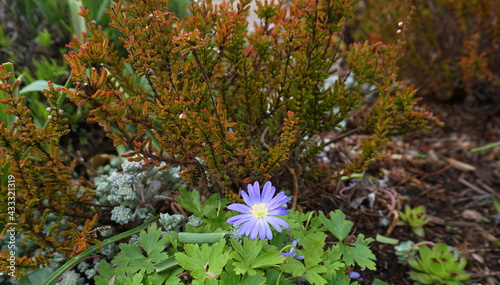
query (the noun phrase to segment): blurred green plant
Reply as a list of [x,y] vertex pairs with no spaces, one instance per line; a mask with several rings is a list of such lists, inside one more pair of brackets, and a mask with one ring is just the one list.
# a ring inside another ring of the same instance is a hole
[[189,15],[189,12],[188,7],[192,1],[193,0],[169,0],[168,3],[168,10],[171,12],[175,13],[175,14],[178,18],[182,18],[187,15]]
[[415,255],[416,247],[414,247],[414,242],[410,240],[408,241],[404,241],[394,246],[395,255],[396,255],[398,259],[398,263],[405,264],[409,262],[407,261]]
[[428,219],[425,206],[419,206],[412,209],[409,205],[405,205],[404,212],[399,211],[400,218],[408,224],[414,233],[421,237],[425,237],[425,232],[423,226],[428,223]]
[[[67,17],[68,15],[67,10],[68,6],[64,1],[56,0],[18,0],[17,3],[16,8],[14,11],[15,15],[19,17],[25,17],[30,28],[39,26],[45,19],[50,25],[61,25],[67,21]],[[28,30],[28,31],[36,33],[37,29]]]
[[500,141],[498,142],[497,142],[485,145],[485,146],[478,147],[471,150],[473,152],[477,152],[487,150],[495,147],[500,146]]
[[418,255],[408,258],[408,263],[412,269],[409,274],[411,279],[415,281],[415,285],[431,284],[442,285],[456,285],[463,284],[463,281],[469,279],[471,276],[464,271],[467,264],[467,259],[459,257],[459,252],[455,249],[443,243],[438,243],[431,249],[426,245],[422,245],[418,247]]
[[49,31],[48,30],[44,28],[37,34],[36,39],[43,47],[49,47],[52,43],[51,35]]
[[10,44],[10,38],[6,36],[4,28],[1,25],[0,28],[0,47],[5,48],[9,46]]
[[[26,87],[34,81],[39,80],[50,81],[54,83],[62,83],[67,80],[69,75],[68,66],[64,61],[60,62],[55,59],[43,57],[37,60],[33,60],[34,71],[24,67],[23,72],[25,80]],[[41,92],[43,90],[36,90],[33,88],[28,88],[32,91],[37,91]]]

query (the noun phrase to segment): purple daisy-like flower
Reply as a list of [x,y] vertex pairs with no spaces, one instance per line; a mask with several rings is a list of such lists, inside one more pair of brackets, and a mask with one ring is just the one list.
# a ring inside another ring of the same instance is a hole
[[282,192],[273,197],[276,191],[275,187],[272,186],[271,182],[266,182],[261,193],[259,184],[257,181],[252,185],[248,184],[248,194],[244,191],[240,192],[245,204],[237,203],[232,204],[227,207],[228,209],[243,213],[230,218],[226,221],[236,226],[242,224],[238,231],[238,235],[248,235],[253,241],[259,236],[261,240],[267,238],[272,239],[273,235],[269,225],[271,225],[279,232],[283,231],[280,227],[289,228],[288,223],[282,219],[275,216],[282,215],[286,215],[290,213],[283,205],[291,199]]

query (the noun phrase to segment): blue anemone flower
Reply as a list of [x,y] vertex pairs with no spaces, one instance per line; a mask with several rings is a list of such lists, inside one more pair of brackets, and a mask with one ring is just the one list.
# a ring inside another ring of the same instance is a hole
[[283,231],[280,227],[289,228],[288,223],[282,219],[275,216],[280,215],[286,215],[290,213],[284,205],[291,199],[282,192],[273,197],[276,191],[275,187],[272,186],[271,182],[266,182],[261,193],[259,184],[257,181],[252,185],[248,183],[248,194],[244,191],[240,192],[245,204],[237,203],[232,204],[227,207],[228,209],[243,213],[230,218],[226,221],[236,226],[242,224],[238,231],[238,235],[247,235],[254,241],[258,235],[262,241],[266,238],[272,239],[273,235],[269,225],[271,225],[279,232]]
[[285,253],[281,253],[282,256],[288,257],[292,257],[298,260],[303,260],[304,258],[303,256],[296,253],[296,248],[300,239],[296,239],[292,241],[292,247],[289,252]]

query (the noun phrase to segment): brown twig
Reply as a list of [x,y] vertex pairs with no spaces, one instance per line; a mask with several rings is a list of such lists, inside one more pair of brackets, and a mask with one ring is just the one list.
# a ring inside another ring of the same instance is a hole
[[267,150],[271,150],[271,148],[265,141],[265,137],[267,134],[269,130],[269,126],[267,126],[264,130],[260,138],[260,142],[265,149]]
[[399,221],[399,214],[397,210],[393,209],[390,211],[394,216],[394,218],[389,227],[385,235],[388,236],[390,236],[396,226]]
[[334,138],[327,143],[326,142],[325,147],[338,141],[343,139],[344,138],[356,133],[360,131],[361,129],[360,127],[356,127],[356,128],[349,131],[340,135],[339,136]]
[[62,146],[58,145],[58,148],[71,157],[76,160],[77,160],[77,162],[81,164],[93,174],[98,177],[101,175],[91,166],[86,162],[79,156],[75,155],[75,154],[70,152]]
[[435,246],[435,243],[428,241],[422,241],[424,242],[420,242],[416,244],[415,244],[408,249],[407,252],[411,252],[413,249],[422,245],[428,245]]

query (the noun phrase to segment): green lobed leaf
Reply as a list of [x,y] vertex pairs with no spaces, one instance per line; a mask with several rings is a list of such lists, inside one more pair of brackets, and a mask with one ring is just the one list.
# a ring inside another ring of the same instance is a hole
[[137,273],[139,274],[134,274],[132,278],[127,278],[123,284],[126,285],[142,285],[144,284],[143,281],[144,276],[145,275]]
[[346,245],[339,243],[337,245],[343,256],[343,259],[347,265],[352,266],[356,264],[363,268],[367,268],[371,270],[375,270],[376,269],[374,260],[376,260],[376,258],[367,245],[374,239],[370,238],[365,240],[363,234],[359,234],[356,242]]
[[[229,259],[230,258],[228,253],[224,253],[225,251],[225,247],[226,243],[225,240],[222,240],[210,246],[209,261],[208,259],[209,265],[209,270],[208,272],[212,273],[218,276],[222,271],[225,265]],[[205,244],[201,246],[203,247],[204,246],[208,246]]]
[[286,278],[284,273],[283,271],[279,271],[276,269],[270,269],[268,270],[267,270],[265,275],[266,279],[266,284],[281,285],[292,285],[297,283],[293,283]]
[[324,241],[326,240],[328,236],[323,232],[317,229],[312,228],[310,229],[305,231],[305,232],[303,236],[300,240],[299,244],[305,245],[305,244],[317,242],[319,240]]
[[292,257],[286,257],[284,264],[283,263],[282,269],[286,272],[290,274],[294,277],[299,277],[305,274],[306,269],[303,263],[299,261]]
[[324,266],[320,265],[316,265],[306,270],[305,274],[307,281],[308,281],[313,284],[317,284],[322,285],[327,283],[326,279],[325,279],[319,274],[325,273],[328,269]]
[[145,257],[137,245],[133,244],[125,244],[123,243],[119,245],[120,251],[113,260],[113,263],[122,263],[127,264],[128,269],[133,273],[138,271],[142,269],[146,270],[146,272],[150,273],[154,271],[154,267],[149,258]]
[[99,276],[96,275],[94,278],[94,281],[96,285],[106,285],[110,284],[111,280],[113,280],[115,275],[114,273],[115,269],[112,265],[103,260],[99,263],[99,268],[98,270]]
[[220,285],[230,285],[237,284],[240,282],[241,276],[236,274],[234,270],[234,266],[231,264],[233,263],[230,259],[225,266],[225,270],[221,273],[220,278]]
[[178,202],[181,207],[193,213],[195,216],[200,217],[202,216],[202,209],[200,196],[198,191],[191,191],[187,192],[185,188],[181,187],[182,188],[179,188],[180,195],[176,198],[176,202]]
[[219,209],[223,208],[222,204],[222,200],[219,194],[215,193],[217,194],[212,194],[204,203],[202,207],[202,215],[206,216],[207,217],[213,217],[217,216],[217,209]]
[[346,266],[343,262],[338,260],[336,261],[328,259],[325,258],[324,265],[324,267],[328,269],[323,276],[325,279],[330,280],[335,278],[339,275],[340,275],[344,274],[344,270]]
[[353,222],[345,220],[345,215],[341,210],[337,210],[330,213],[330,219],[326,218],[326,216],[320,210],[319,214],[319,218],[323,224],[338,240],[342,242],[347,237],[353,226]]
[[262,285],[266,284],[266,279],[264,276],[264,272],[261,272],[257,274],[252,276],[242,276],[241,279],[240,283],[236,283],[238,284],[245,285]]
[[322,261],[322,257],[324,253],[323,249],[325,244],[325,240],[320,238],[309,242],[304,244],[303,243],[304,250],[299,250],[299,253],[303,253],[304,258],[304,262],[306,266],[306,269],[314,267]]
[[357,282],[351,283],[351,279],[344,273],[345,274],[339,274],[334,278],[331,280],[329,280],[328,285],[353,285],[358,284]]
[[132,272],[130,267],[129,267],[127,263],[124,263],[115,268],[115,275],[112,280],[113,284],[124,284],[128,281],[127,280],[131,281],[135,275],[145,276],[144,275],[145,271],[146,270],[142,269],[137,272],[137,271]]
[[184,248],[185,249],[185,253],[180,252],[175,254],[175,256],[178,261],[180,266],[186,270],[191,271],[191,276],[198,279],[204,280],[208,277],[205,273],[205,266],[208,261],[208,257],[206,253],[202,251],[198,245],[192,244],[186,244]]
[[269,251],[257,257],[252,264],[252,268],[262,268],[271,267],[280,264],[284,261],[285,257],[281,256],[279,252],[277,251]]
[[169,272],[163,273],[154,272],[153,274],[146,276],[145,283],[145,285],[154,285],[161,284],[172,285],[181,284],[181,279],[177,277],[177,275],[182,273],[183,269],[179,267],[177,267],[177,268]]
[[225,240],[222,240],[212,245],[204,244],[200,246],[195,244],[186,244],[184,247],[185,253],[180,252],[175,254],[176,259],[179,261],[179,265],[186,270],[191,271],[191,276],[197,279],[201,282],[211,282],[221,274],[223,268],[229,259],[229,254],[224,252]]
[[326,279],[324,278],[319,274],[327,272],[327,268],[321,265],[317,265],[313,267],[306,270],[306,280],[313,284],[317,284],[322,285],[327,283]]
[[327,281],[320,274],[327,272],[327,268],[321,263],[323,259],[325,242],[326,235],[322,236],[316,237],[317,238],[312,240],[313,236],[309,236],[309,238],[305,240],[308,243],[303,244],[304,250],[300,250],[299,253],[302,253],[304,257],[305,269],[306,267],[305,274],[306,278],[310,283],[315,284],[326,284]]
[[244,275],[243,276],[235,274],[234,268],[229,261],[225,269],[221,274],[220,279],[220,285],[231,285],[235,284],[246,285],[261,285],[266,284],[266,279],[263,272],[261,272],[252,276]]
[[271,267],[279,264],[283,262],[285,258],[281,256],[279,252],[275,250],[268,251],[261,255],[259,255],[264,245],[264,241],[260,240],[252,240],[247,238],[243,240],[243,245],[231,239],[231,244],[235,250],[232,254],[233,259],[236,260],[233,263],[235,269],[234,269],[237,274],[244,274],[246,273],[251,276],[256,274],[258,272],[254,269],[266,267]]
[[168,253],[164,252],[167,242],[167,237],[162,237],[162,230],[153,223],[150,228],[146,231],[141,231],[139,237],[139,241],[141,245],[146,252],[149,259],[151,263],[159,262],[168,259]]

